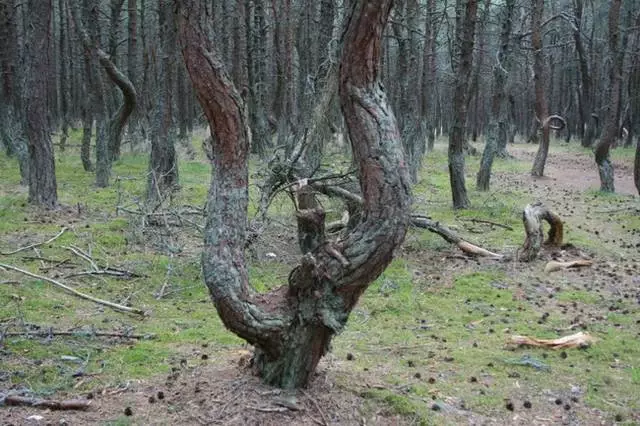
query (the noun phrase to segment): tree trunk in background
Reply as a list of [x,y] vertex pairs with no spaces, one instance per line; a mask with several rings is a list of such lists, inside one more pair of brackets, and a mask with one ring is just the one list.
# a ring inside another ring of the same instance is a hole
[[640,195],[640,140],[636,142],[636,148],[634,166],[634,183],[639,195]]
[[611,163],[609,151],[617,136],[618,129],[617,122],[619,102],[620,100],[620,88],[622,76],[623,58],[623,53],[619,47],[619,38],[620,34],[619,23],[621,4],[621,0],[611,0],[608,19],[609,39],[609,47],[612,57],[612,61],[609,71],[609,93],[606,105],[606,111],[603,135],[601,139],[597,144],[594,151],[595,159],[598,169],[600,178],[601,186],[600,190],[604,192],[615,192],[613,164]]
[[423,120],[423,124],[427,133],[427,151],[432,151],[435,143],[435,105],[433,93],[436,90],[436,11],[435,0],[428,0],[427,4],[425,22],[425,39],[423,45],[423,63],[421,83],[421,110],[420,114]]
[[479,191],[489,191],[492,164],[498,147],[506,146],[508,121],[507,84],[512,65],[512,55],[510,51],[510,39],[512,30],[513,14],[515,7],[515,0],[506,0],[502,8],[500,20],[502,27],[497,61],[493,69],[493,87],[494,92],[492,97],[490,122],[487,128],[486,140],[476,184]]
[[[248,137],[241,99],[211,49],[210,43],[197,24],[197,0],[181,0],[179,4],[179,24],[184,58],[199,100],[215,135],[213,173],[208,201],[204,251],[202,261],[205,280],[223,323],[235,333],[256,347],[255,365],[266,383],[286,388],[304,387],[308,384],[320,359],[327,351],[332,337],[343,328],[359,297],[373,280],[381,274],[391,260],[393,251],[403,241],[409,222],[410,192],[401,152],[397,125],[378,80],[379,72],[380,41],[391,6],[391,0],[358,1],[347,31],[340,75],[340,98],[351,140],[364,200],[364,218],[355,231],[343,238],[339,246],[323,240],[309,250],[289,276],[289,285],[262,295],[255,294],[249,285],[244,253],[248,202]],[[322,234],[324,213],[315,209],[305,209],[298,216],[298,221],[307,224],[300,229],[314,229],[319,238]]]
[[541,138],[532,169],[531,174],[538,177],[543,176],[549,148],[550,130],[548,118],[549,114],[548,103],[545,91],[545,85],[547,81],[546,74],[545,57],[542,42],[541,27],[544,8],[544,0],[534,0],[531,21],[531,36],[534,60],[533,68],[534,74],[535,96],[535,120],[534,125],[537,133],[539,127],[541,134]]
[[467,112],[467,105],[466,98],[472,66],[472,61],[477,11],[477,0],[468,0],[465,7],[464,18],[455,19],[463,26],[455,32],[461,36],[457,41],[459,47],[457,48],[458,64],[455,74],[455,85],[453,99],[453,121],[450,131],[449,139],[448,160],[450,180],[454,209],[468,208],[470,203],[467,194],[465,183],[465,159],[464,155],[465,137],[465,127]]
[[19,164],[22,185],[28,185],[29,179],[29,152],[25,137],[22,117],[23,111],[21,100],[21,88],[20,79],[16,74],[16,69],[19,59],[18,46],[17,6],[14,0],[0,1],[0,144],[4,145],[7,155],[17,157]]
[[65,29],[66,16],[64,4],[64,0],[58,0],[59,18],[59,50],[58,54],[60,55],[59,66],[59,86],[61,129],[61,134],[59,143],[60,151],[64,153],[68,136],[69,119],[68,102],[68,97],[69,87],[67,83],[67,67],[68,61],[66,55],[66,27]]
[[579,133],[581,137],[581,142],[583,147],[591,147],[595,137],[596,125],[592,116],[593,112],[592,91],[592,81],[588,65],[588,61],[582,39],[582,19],[584,6],[582,0],[574,0],[574,12],[573,35],[578,58],[581,81],[581,89],[579,92],[579,98],[580,116],[581,120]]
[[51,0],[28,0],[26,44],[27,48],[25,59],[26,78],[25,103],[26,108],[25,119],[25,132],[28,142],[30,164],[29,173],[29,202],[42,207],[53,209],[58,207],[57,190],[54,155],[50,132],[49,124],[47,120],[48,112],[47,94],[49,89],[50,75],[52,71],[49,66],[48,59],[52,46],[51,24],[53,5]]
[[[127,55],[127,75],[134,87],[139,88],[138,65],[138,52],[137,5],[137,0],[127,0],[128,22]],[[138,108],[135,108],[129,120],[129,136],[133,139],[139,129],[138,128]]]
[[178,161],[175,149],[172,125],[172,92],[175,75],[176,41],[176,31],[172,0],[158,0],[159,35],[161,55],[159,57],[157,80],[159,84],[158,104],[156,108],[151,140],[150,169],[147,188],[147,198],[151,200],[160,201],[165,198],[165,193],[174,190],[178,183]]

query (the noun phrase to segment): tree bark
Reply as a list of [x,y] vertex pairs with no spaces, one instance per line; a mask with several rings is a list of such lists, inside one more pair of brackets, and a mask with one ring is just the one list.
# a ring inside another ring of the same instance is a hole
[[149,167],[150,171],[147,186],[147,199],[159,201],[164,198],[165,192],[173,190],[178,185],[178,162],[174,142],[175,136],[172,128],[173,114],[172,116],[173,102],[172,95],[175,76],[176,38],[176,29],[173,14],[173,6],[171,0],[158,0],[159,32],[160,47],[162,55],[158,60],[157,79],[160,85],[151,139],[151,150]]
[[605,123],[602,137],[595,147],[594,151],[595,161],[598,168],[600,179],[602,192],[615,192],[613,164],[611,163],[609,151],[617,136],[618,131],[617,120],[620,97],[620,90],[622,77],[623,55],[619,47],[619,21],[621,5],[621,0],[611,0],[608,19],[609,37],[609,49],[613,59],[609,71],[609,98],[607,103]]
[[[543,244],[549,246],[557,247],[561,245],[563,240],[563,223],[559,216],[554,213],[541,203],[528,204],[523,211],[523,223],[526,235],[525,241],[519,255],[520,260],[528,262],[535,260]],[[550,226],[547,240],[543,242],[544,238],[543,227],[543,220],[548,222]]]
[[421,102],[421,115],[427,134],[427,151],[432,151],[435,143],[435,103],[433,100],[434,96],[429,96],[430,92],[436,90],[436,20],[435,16],[436,12],[435,0],[428,0],[427,4],[425,22],[425,38],[423,52],[423,63],[421,83],[421,92],[420,96]]
[[492,98],[490,122],[487,129],[486,140],[476,184],[478,191],[488,191],[490,187],[491,170],[494,158],[499,147],[506,147],[508,119],[507,102],[507,80],[511,71],[512,60],[510,50],[510,41],[512,26],[513,12],[515,8],[515,0],[507,0],[502,8],[502,15],[500,21],[502,25],[499,50],[497,56],[497,62],[494,66],[493,73],[493,83],[494,93]]
[[410,192],[406,168],[403,161],[397,125],[379,81],[380,40],[391,6],[391,0],[372,2],[360,0],[354,9],[346,35],[340,75],[340,98],[352,145],[364,199],[364,218],[351,233],[339,242],[319,241],[316,248],[305,255],[289,277],[289,285],[264,295],[254,293],[249,285],[244,253],[246,234],[248,196],[248,140],[242,100],[224,71],[223,67],[197,23],[197,0],[181,0],[179,4],[179,27],[184,59],[197,95],[214,134],[214,163],[208,203],[204,251],[202,261],[205,280],[220,316],[227,327],[256,347],[255,365],[266,383],[287,388],[307,386],[320,358],[327,352],[332,337],[344,327],[350,312],[365,289],[385,268],[391,260],[394,249],[403,241],[409,222]]
[[[449,175],[454,209],[463,209],[468,208],[470,203],[467,194],[465,182],[465,159],[464,155],[465,137],[465,127],[467,115],[467,104],[466,99],[471,71],[477,11],[477,0],[468,0],[465,7],[464,18],[458,16],[456,19],[461,28],[457,28],[456,33],[460,35],[457,41],[459,45],[459,64],[456,68],[455,84],[453,100],[453,122],[450,130],[448,156]],[[457,12],[461,11],[457,7]]]
[[52,40],[51,34],[52,0],[28,0],[27,26],[27,48],[25,61],[26,75],[26,85],[25,104],[26,108],[25,119],[25,133],[28,139],[29,157],[29,202],[42,207],[53,209],[58,207],[57,190],[54,155],[48,120],[48,108],[47,95],[49,88],[51,70],[48,61]]
[[549,113],[548,101],[546,97],[545,86],[547,79],[545,60],[543,49],[541,29],[544,6],[544,0],[534,0],[531,22],[531,36],[534,60],[533,68],[534,74],[535,96],[536,132],[540,128],[541,137],[531,173],[534,176],[540,177],[544,175],[544,169],[548,155],[550,135],[549,120],[547,120]]

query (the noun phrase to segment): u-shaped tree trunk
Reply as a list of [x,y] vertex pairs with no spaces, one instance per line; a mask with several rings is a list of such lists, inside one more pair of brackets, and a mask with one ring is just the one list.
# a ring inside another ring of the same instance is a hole
[[212,178],[207,207],[208,214],[205,231],[205,247],[202,258],[205,281],[222,320],[229,329],[256,347],[255,365],[267,383],[286,388],[306,386],[319,361],[327,351],[332,337],[343,328],[353,307],[371,282],[379,276],[392,259],[393,253],[403,240],[409,224],[410,190],[397,124],[379,80],[380,41],[392,4],[391,0],[372,1],[358,0],[354,6],[346,34],[340,72],[340,99],[352,146],[364,201],[362,220],[345,238],[330,242],[323,237],[323,214],[302,211],[298,216],[302,229],[316,233],[318,238],[303,239],[314,243],[289,275],[288,284],[266,294],[256,294],[249,285],[244,251],[246,238],[248,193],[248,131],[243,102],[226,73],[224,67],[199,25],[198,0],[179,0],[178,5],[179,34],[184,59],[196,93],[214,135]]

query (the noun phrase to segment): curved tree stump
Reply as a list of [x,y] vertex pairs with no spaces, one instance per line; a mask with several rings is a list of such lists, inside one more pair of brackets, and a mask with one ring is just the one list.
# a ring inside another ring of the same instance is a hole
[[[526,235],[524,243],[519,255],[520,260],[525,261],[531,261],[535,259],[541,249],[542,245],[553,246],[561,246],[563,238],[563,223],[559,216],[552,212],[541,202],[537,202],[526,206],[523,212],[523,222]],[[543,226],[543,221],[547,221],[550,226],[547,240],[543,242],[544,237]]]

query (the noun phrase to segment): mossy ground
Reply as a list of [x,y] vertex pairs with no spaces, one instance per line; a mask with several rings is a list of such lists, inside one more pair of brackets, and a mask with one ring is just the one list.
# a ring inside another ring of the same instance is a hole
[[[467,158],[467,182],[472,208],[456,212],[451,209],[444,140],[434,152],[427,155],[414,194],[414,209],[446,224],[479,245],[500,252],[513,252],[522,242],[521,212],[524,205],[541,198],[566,220],[565,240],[596,259],[594,268],[543,274],[544,261],[522,264],[466,258],[439,237],[422,230],[411,230],[395,261],[365,293],[322,367],[340,389],[363,397],[362,416],[380,412],[399,415],[408,423],[455,424],[470,417],[501,423],[524,419],[546,419],[550,422],[640,421],[640,304],[638,251],[640,222],[637,199],[627,195],[603,195],[591,189],[566,189],[563,180],[542,181],[529,178],[530,158],[534,147],[518,145],[516,159],[496,159],[491,192],[474,191],[479,156]],[[204,354],[210,364],[223,363],[244,344],[223,328],[202,281],[197,233],[186,228],[164,238],[144,230],[137,217],[116,210],[118,205],[135,209],[143,204],[148,156],[126,152],[113,168],[112,186],[105,189],[94,188],[92,174],[83,172],[78,152],[72,149],[57,156],[56,165],[61,212],[42,212],[29,207],[15,160],[0,156],[0,252],[48,239],[65,226],[70,229],[51,244],[10,256],[0,256],[0,261],[69,283],[81,292],[148,310],[146,318],[123,314],[68,295],[48,283],[0,270],[0,331],[25,332],[23,336],[6,336],[0,344],[0,389],[23,388],[39,395],[86,393],[125,386],[128,382],[152,380],[182,365],[199,366]],[[275,220],[252,257],[249,269],[253,285],[261,292],[285,283],[290,266],[297,259],[291,208],[283,195],[270,212]],[[173,206],[202,206],[208,190],[210,168],[202,157],[180,161],[180,190],[173,196]],[[552,338],[583,328],[600,339],[590,349],[558,351],[507,348],[504,341],[513,334]],[[72,246],[89,251],[98,263],[136,272],[143,277],[123,281],[107,276],[64,278],[70,271],[61,264],[37,261],[34,256],[76,263],[76,270],[90,267],[64,247]],[[553,142],[549,162],[568,157],[590,155],[580,147]],[[91,336],[91,329],[156,336],[152,339],[111,339]],[[31,338],[26,332],[41,330],[82,330],[77,337]],[[631,161],[632,151],[614,150],[613,159],[624,167]],[[118,416],[103,419],[106,424],[136,424],[132,419]],[[514,228],[510,230],[470,219],[490,220]],[[336,204],[325,202],[337,218],[340,213]],[[159,300],[154,297],[164,285],[166,296]],[[257,198],[256,186],[251,187],[252,198]],[[514,411],[505,408],[510,400]]]

